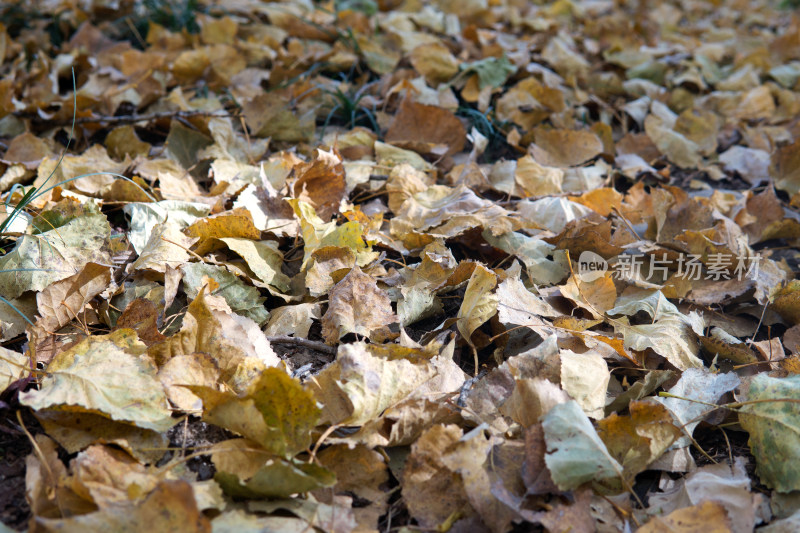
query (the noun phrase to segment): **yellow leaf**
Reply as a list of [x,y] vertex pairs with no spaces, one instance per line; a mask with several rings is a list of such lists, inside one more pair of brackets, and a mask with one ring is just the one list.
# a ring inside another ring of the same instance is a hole
[[473,332],[481,325],[492,317],[497,311],[498,296],[492,292],[497,284],[497,276],[491,271],[481,264],[476,264],[475,268],[470,276],[462,303],[457,316],[458,320],[457,325],[459,331],[466,341],[473,347],[471,337]]
[[316,426],[320,412],[311,393],[280,369],[270,368],[263,372],[259,378],[253,382],[244,394],[238,395],[231,392],[221,392],[207,387],[191,386],[190,390],[202,399],[204,420],[239,434],[255,442],[272,454],[289,458],[306,449],[311,443],[311,430]]
[[322,417],[325,422],[347,425],[361,425],[376,418],[389,407],[396,404],[410,395],[421,386],[436,375],[436,371],[428,361],[411,362],[405,359],[390,360],[374,355],[367,350],[364,343],[359,342],[343,345],[339,348],[336,361],[321,372],[310,386],[316,397],[323,405]]
[[614,413],[598,422],[598,434],[605,444],[609,452],[623,467],[623,474],[628,484],[632,484],[636,475],[646,469],[648,465],[660,457],[683,432],[673,424],[673,418],[665,406],[655,403],[634,401],[630,403],[630,415],[620,416]]
[[239,208],[215,216],[199,219],[184,230],[187,236],[199,239],[194,246],[194,251],[201,256],[211,251],[223,247],[216,240],[227,237],[242,238],[258,241],[261,237],[261,232],[254,226],[252,216],[248,210]]
[[48,366],[48,374],[43,378],[40,390],[31,390],[20,395],[21,402],[38,411],[48,409],[87,413],[98,413],[110,419],[157,431],[165,431],[176,423],[167,407],[163,388],[157,379],[155,366],[145,354],[147,347],[138,340],[135,330],[121,329],[110,334],[88,337],[71,348],[56,355]]
[[202,290],[189,306],[180,331],[167,339],[149,348],[149,353],[159,365],[163,365],[172,357],[199,352],[207,353],[213,358],[221,373],[222,380],[236,391],[242,391],[267,367],[280,365],[281,361],[273,351],[268,341],[254,321],[243,316],[211,310],[205,302],[205,290]]

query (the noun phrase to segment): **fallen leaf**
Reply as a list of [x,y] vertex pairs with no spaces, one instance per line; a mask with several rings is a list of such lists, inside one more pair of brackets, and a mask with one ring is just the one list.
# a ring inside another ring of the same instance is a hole
[[78,273],[89,262],[111,264],[110,243],[111,228],[106,218],[94,204],[80,205],[66,198],[53,209],[42,213],[31,221],[31,226],[35,232],[18,239],[14,249],[0,259],[0,294],[6,298],[16,298],[26,291],[41,291],[49,285]]
[[331,486],[335,484],[335,476],[328,470],[311,463],[296,463],[278,458],[271,458],[250,478],[246,480],[240,480],[236,475],[225,472],[218,472],[215,476],[215,480],[229,496],[239,498],[286,498],[297,493],[307,492]]
[[[717,402],[726,393],[735,389],[740,383],[739,378],[732,372],[722,374],[718,373],[712,373],[704,369],[687,369],[682,374],[678,382],[667,391],[671,396],[653,398],[654,400],[664,405],[672,413],[680,427],[691,437],[696,426],[702,421],[702,415],[708,411],[708,404]],[[689,446],[690,440],[683,435],[677,442],[675,446]]]
[[701,504],[680,509],[673,512],[663,517],[655,517],[637,531],[645,533],[654,533],[667,530],[679,533],[731,533],[731,523],[723,506],[718,503],[707,501]]
[[398,110],[395,118],[385,136],[386,141],[390,143],[406,142],[440,144],[446,147],[445,153],[451,155],[462,150],[466,140],[466,132],[463,126],[453,113],[440,107],[421,104],[405,99]]
[[311,394],[282,370],[274,368],[268,368],[253,382],[244,394],[238,395],[228,392],[221,392],[211,388],[202,386],[188,386],[191,391],[202,399],[204,420],[239,434],[257,443],[267,451],[274,455],[290,458],[307,448],[311,443],[311,431],[317,423],[320,411],[316,405]]
[[[381,516],[387,505],[387,495],[380,487],[389,480],[388,468],[384,458],[381,454],[364,446],[358,446],[352,449],[346,445],[335,445],[322,450],[317,457],[321,465],[335,474],[336,478],[336,484],[333,489],[336,494],[351,493],[369,503],[353,509],[353,514],[361,528],[376,527]],[[324,493],[320,490],[319,497],[323,497]]]
[[255,322],[243,316],[237,315],[229,315],[211,310],[206,303],[205,290],[201,290],[190,304],[184,317],[180,331],[161,342],[149,347],[148,352],[161,367],[172,357],[200,352],[207,353],[213,358],[220,370],[222,379],[227,385],[240,392],[246,390],[251,382],[266,368],[279,365],[281,361],[272,350],[269,342]]
[[108,267],[94,263],[87,263],[80,272],[63,280],[53,283],[37,294],[37,308],[42,320],[38,320],[38,325],[48,331],[56,331],[82,314],[86,305],[96,296],[106,289],[111,279],[111,271]]
[[379,342],[389,337],[391,333],[388,326],[398,321],[391,309],[389,298],[377,285],[374,279],[356,266],[330,291],[328,309],[322,318],[322,334],[328,344],[335,344],[340,338],[348,333],[355,333]]
[[80,530],[135,531],[142,523],[157,530],[176,530],[201,533],[207,533],[211,531],[210,523],[204,515],[198,510],[191,485],[187,481],[178,480],[176,481],[163,481],[145,498],[139,502],[129,500],[125,505],[111,507],[92,513],[61,519],[36,518],[37,525],[47,530],[75,531]]
[[581,407],[589,417],[598,419],[603,417],[605,403],[610,374],[608,367],[603,357],[596,353],[589,351],[580,354],[567,350],[562,350],[560,354],[561,364],[561,384],[563,388]]
[[212,294],[217,294],[225,300],[233,311],[252,320],[258,324],[263,324],[268,319],[269,314],[264,305],[266,298],[261,296],[257,289],[247,285],[226,269],[222,267],[205,263],[185,263],[180,267],[183,274],[183,284],[186,294],[191,298],[196,298],[206,279],[213,279],[219,288],[211,291]]
[[534,130],[535,144],[531,146],[531,153],[534,159],[542,165],[554,167],[564,167],[575,166],[585,162],[601,153],[603,149],[602,141],[592,132],[581,130],[550,130],[539,128]]
[[220,370],[211,356],[201,353],[178,355],[170,359],[159,369],[158,378],[162,385],[171,404],[181,411],[192,413],[202,412],[203,405],[202,400],[191,392],[186,386],[202,386],[212,388],[216,386],[220,376]]
[[430,43],[426,44],[422,44],[413,49],[409,57],[414,69],[422,75],[431,86],[436,87],[441,83],[446,83],[458,73],[459,69],[459,65],[456,59],[445,45],[441,43]]
[[29,364],[28,358],[23,354],[2,347],[0,350],[0,391],[4,391],[14,382],[23,377],[28,372]]
[[468,282],[462,303],[457,316],[457,326],[464,339],[474,348],[472,337],[473,332],[485,322],[496,314],[498,298],[493,292],[497,284],[497,276],[481,264],[477,264]]
[[137,298],[127,305],[117,321],[115,329],[121,329],[128,328],[136,331],[138,338],[149,347],[166,339],[158,330],[158,312],[154,303],[146,298]]
[[340,157],[333,152],[318,151],[317,156],[313,161],[297,165],[294,170],[297,178],[293,186],[293,197],[311,205],[323,220],[328,220],[339,211],[339,206],[345,195],[345,171]]
[[562,490],[571,490],[588,481],[601,481],[621,477],[623,469],[618,461],[612,456],[577,402],[569,401],[554,406],[542,420],[547,451],[545,461],[554,482]]
[[249,211],[239,208],[232,211],[221,213],[215,216],[199,219],[184,230],[187,236],[198,239],[194,247],[194,252],[201,256],[211,251],[221,247],[216,241],[221,238],[229,237],[259,240],[262,233],[253,226],[253,218]]
[[557,385],[545,379],[537,378],[517,379],[512,394],[500,407],[499,411],[524,427],[528,428],[539,422],[555,405],[566,402],[571,399],[569,395]]
[[36,410],[52,409],[77,413],[97,413],[113,420],[128,423],[141,428],[164,432],[175,424],[166,405],[166,397],[163,388],[156,378],[156,367],[145,354],[147,347],[138,340],[135,330],[121,329],[106,335],[90,336],[69,349],[58,354],[48,365],[48,371],[39,390],[31,390],[20,395],[20,401]]
[[644,471],[648,466],[662,455],[682,433],[680,428],[676,427],[669,412],[664,406],[653,403],[635,401],[630,404],[630,415],[620,416],[615,413],[598,422],[598,434],[605,444],[609,452],[623,467],[624,487],[632,486],[636,475]]
[[277,248],[277,244],[273,241],[255,241],[247,239],[230,237],[219,239],[245,260],[248,266],[261,282],[273,286],[281,292],[285,292],[289,290],[291,279],[282,272],[281,267],[283,260],[283,255]]
[[800,428],[794,401],[798,399],[800,388],[800,377],[772,378],[765,374],[758,374],[751,380],[747,395],[747,403],[741,407],[739,418],[743,428],[750,434],[749,444],[756,459],[756,471],[763,484],[782,492],[797,490],[800,486],[800,475],[795,471],[796,457],[799,448]]
[[399,403],[436,375],[436,370],[426,361],[414,363],[404,359],[390,360],[370,354],[363,343],[352,343],[341,346],[337,353],[337,360],[320,373],[310,387],[318,401],[323,405],[322,420],[329,423],[358,426],[376,418],[387,408]]
[[643,298],[638,299],[624,293],[617,301],[615,307],[606,311],[610,315],[626,314],[630,316],[640,311],[646,312],[653,320],[652,324],[632,325],[617,318],[614,323],[615,329],[623,333],[626,348],[637,350],[651,348],[681,370],[703,366],[702,362],[697,356],[699,350],[695,335],[702,334],[703,326],[702,320],[694,311],[688,315],[681,314],[676,307],[666,299],[660,291],[655,291]]

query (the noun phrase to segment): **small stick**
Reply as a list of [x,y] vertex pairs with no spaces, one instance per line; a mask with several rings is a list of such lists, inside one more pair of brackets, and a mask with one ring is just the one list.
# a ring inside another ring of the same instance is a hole
[[307,348],[331,355],[336,355],[336,348],[321,342],[300,338],[288,336],[268,336],[267,339],[272,343],[279,344],[294,345]]
[[[189,111],[175,111],[157,112],[148,114],[134,115],[79,117],[74,120],[75,124],[96,123],[109,125],[116,124],[128,124],[144,122],[164,118],[174,118],[178,119],[190,117],[204,116],[207,117],[231,117],[236,115],[224,113],[195,110]],[[28,114],[15,114],[22,118],[29,118],[34,122],[47,124],[53,126],[61,126],[73,123],[73,119],[65,120],[50,120]]]

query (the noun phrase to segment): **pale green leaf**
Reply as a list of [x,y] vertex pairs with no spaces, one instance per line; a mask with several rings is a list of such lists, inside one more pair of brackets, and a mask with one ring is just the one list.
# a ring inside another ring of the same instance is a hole
[[800,375],[794,375],[784,378],[774,378],[762,373],[754,376],[750,383],[747,399],[749,403],[743,406],[739,414],[741,426],[750,433],[749,444],[757,462],[756,471],[763,484],[780,492],[800,490],[800,410],[797,403],[800,399]]
[[336,481],[335,475],[328,470],[312,463],[294,463],[282,459],[272,458],[253,477],[246,481],[240,480],[236,475],[225,472],[218,472],[214,478],[228,495],[239,498],[286,498],[294,494],[306,492],[322,488],[333,486]]
[[283,260],[283,255],[278,249],[278,243],[271,241],[254,241],[249,239],[228,237],[218,239],[223,242],[233,251],[242,257],[253,272],[262,282],[272,286],[283,292],[289,291],[291,279],[280,271]]
[[550,471],[552,479],[561,490],[571,490],[589,481],[597,481],[617,477],[622,473],[622,467],[610,454],[586,415],[576,401],[571,401],[553,406],[542,421],[546,446],[545,462]]
[[269,313],[264,306],[266,298],[261,296],[257,288],[247,285],[223,267],[201,263],[186,263],[181,268],[184,274],[183,281],[185,290],[190,299],[195,299],[200,288],[204,285],[203,276],[214,279],[220,286],[212,293],[223,297],[233,311],[238,314],[247,317],[262,325],[269,318]]
[[42,231],[33,235],[25,235],[18,239],[13,250],[0,259],[0,295],[8,299],[16,298],[26,291],[39,291],[53,283],[77,273],[89,262],[104,264],[111,264],[110,244],[111,228],[106,218],[94,204],[86,204],[76,216],[69,215],[66,222],[62,224],[65,215],[48,211],[33,220],[32,225]]

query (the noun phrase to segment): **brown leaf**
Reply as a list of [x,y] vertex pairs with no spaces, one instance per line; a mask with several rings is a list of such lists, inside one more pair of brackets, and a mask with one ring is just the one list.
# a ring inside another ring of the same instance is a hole
[[[592,221],[589,216],[579,220],[568,223],[564,230],[558,236],[546,240],[556,245],[557,249],[566,249],[570,251],[572,261],[579,259],[581,253],[585,251],[593,252],[605,258],[611,258],[619,254],[623,251],[621,244],[617,244],[612,237],[612,221],[608,220],[598,223]],[[625,230],[617,230],[616,236],[621,232],[628,232]]]
[[771,167],[771,173],[774,177],[775,188],[788,192],[792,196],[800,191],[800,139],[793,143],[782,147],[775,151],[772,156]]
[[62,512],[73,513],[89,512],[95,509],[94,505],[81,498],[66,486],[67,470],[58,455],[57,444],[44,434],[40,434],[35,437],[35,444],[37,452],[28,455],[25,462],[26,471],[25,480],[25,495],[34,517],[46,518],[51,517],[60,517]]
[[391,303],[387,294],[378,287],[374,279],[356,266],[330,291],[328,309],[322,318],[322,335],[328,344],[335,344],[340,338],[348,333],[355,333],[379,342],[392,335],[388,326],[399,321],[391,308]]
[[39,411],[35,415],[47,434],[59,443],[68,453],[75,454],[95,443],[103,443],[116,445],[143,463],[155,463],[163,457],[165,448],[170,443],[166,433],[148,430],[125,423],[116,422],[98,414],[51,411]]
[[36,295],[38,313],[43,318],[37,323],[47,331],[56,331],[82,314],[86,305],[96,296],[107,288],[111,279],[111,268],[95,263],[87,263],[79,273],[49,285]]
[[632,483],[635,476],[663,454],[675,440],[683,434],[681,430],[673,424],[673,417],[664,405],[651,402],[632,401],[630,405],[630,415],[620,416],[615,413],[598,422],[598,434],[605,444],[609,452],[623,467],[623,474],[628,483]]
[[167,338],[158,331],[157,323],[158,319],[158,311],[155,305],[152,301],[145,298],[137,298],[129,304],[124,310],[122,314],[117,320],[116,329],[127,328],[135,329],[140,340],[149,347]]
[[102,510],[119,504],[126,505],[131,498],[155,489],[160,480],[158,476],[148,472],[145,466],[125,452],[117,448],[105,445],[94,445],[81,452],[70,464],[72,474],[66,485]]
[[440,107],[421,104],[404,99],[385,137],[387,142],[407,142],[441,144],[446,146],[446,154],[451,155],[463,150],[466,139],[466,130],[453,113]]
[[525,456],[522,465],[521,475],[528,494],[545,494],[559,491],[553,482],[547,469],[545,461],[546,445],[544,438],[544,433],[541,424],[537,423],[527,428],[524,433]]
[[509,417],[525,428],[532,426],[538,422],[554,405],[568,401],[571,397],[557,385],[545,379],[537,378],[530,379],[518,379],[511,395],[500,407],[500,412]]
[[531,146],[530,151],[534,158],[543,165],[557,167],[567,167],[579,165],[595,157],[603,151],[603,143],[594,132],[583,130],[549,130],[537,127],[534,131],[535,144]]
[[[337,494],[354,494],[368,504],[361,503],[358,507],[353,509],[357,521],[362,528],[373,529],[377,527],[378,521],[385,511],[387,504],[388,494],[380,487],[389,480],[388,468],[383,455],[364,446],[358,446],[351,448],[347,445],[334,445],[323,450],[317,457],[320,464],[331,471],[336,475],[336,484],[332,490]],[[327,501],[330,491],[325,490],[314,493],[321,501]]]
[[142,502],[128,500],[125,505],[111,507],[96,512],[63,519],[38,519],[36,523],[46,530],[77,531],[137,531],[145,524],[154,531],[178,531],[195,533],[211,533],[211,525],[207,518],[198,510],[192,486],[188,482],[180,480],[178,481],[162,481]]
[[293,197],[308,203],[314,207],[319,217],[324,221],[329,221],[339,210],[339,205],[345,194],[346,185],[344,168],[340,157],[334,152],[326,152],[319,149],[316,157],[313,161],[296,166],[295,171],[297,178],[293,186]]
[[243,113],[248,126],[255,135],[263,137],[270,137],[275,141],[300,142],[308,140],[314,134],[314,113],[308,113],[299,115],[292,110],[288,102],[271,94],[264,93],[259,95],[244,105]]
[[40,138],[28,132],[25,132],[15,137],[10,142],[2,160],[7,163],[20,163],[30,170],[36,169],[41,161],[45,158],[50,156],[52,152],[48,144]]
[[474,511],[469,504],[468,498],[459,474],[446,466],[443,462],[443,455],[450,448],[457,445],[458,441],[462,435],[462,431],[455,425],[437,425],[426,432],[413,445],[403,473],[403,496],[411,514],[423,527],[435,527],[456,512],[463,516],[474,515]]
[[679,509],[663,517],[655,517],[639,529],[638,533],[659,533],[665,531],[680,533],[731,533],[731,522],[724,507],[718,502],[706,501],[698,505]]

